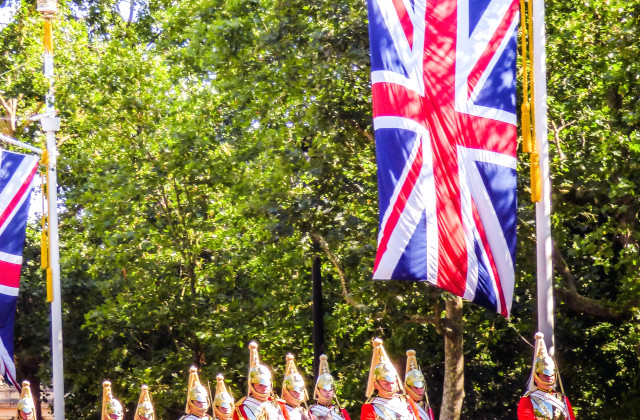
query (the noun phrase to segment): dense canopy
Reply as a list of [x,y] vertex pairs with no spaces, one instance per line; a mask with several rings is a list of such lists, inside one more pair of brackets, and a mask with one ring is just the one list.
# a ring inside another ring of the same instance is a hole
[[[382,337],[393,360],[402,367],[406,349],[415,348],[436,414],[441,410],[444,368],[445,302],[453,298],[424,283],[370,281],[377,235],[377,182],[371,111],[366,3],[361,0],[314,2],[298,0],[133,0],[128,2],[77,0],[60,2],[55,28],[56,105],[63,122],[59,137],[60,222],[67,417],[98,419],[102,380],[109,379],[131,415],[142,383],[148,384],[161,419],[177,419],[183,411],[189,365],[199,365],[204,382],[223,372],[236,398],[245,393],[249,340],[259,341],[263,360],[273,368],[279,388],[287,352],[293,352],[309,383],[312,379],[311,264],[320,255],[323,273],[326,349],[344,406],[356,420],[364,395],[373,337]],[[640,0],[579,1],[547,0],[549,123],[552,182],[557,358],[565,389],[579,419],[627,419],[640,417],[640,113]],[[530,370],[536,320],[535,283],[535,214],[529,199],[528,166],[524,158],[519,163],[518,257],[512,318],[506,319],[471,304],[464,304],[465,393],[461,419],[513,418]],[[42,146],[40,127],[25,118],[40,111],[47,86],[41,74],[42,21],[33,1],[2,0],[3,8],[17,10],[11,23],[0,26],[0,92],[5,118],[1,129],[24,142]],[[39,268],[39,225],[36,220],[28,232],[16,330],[16,360],[19,375],[35,384],[50,385],[49,326],[43,276]]]

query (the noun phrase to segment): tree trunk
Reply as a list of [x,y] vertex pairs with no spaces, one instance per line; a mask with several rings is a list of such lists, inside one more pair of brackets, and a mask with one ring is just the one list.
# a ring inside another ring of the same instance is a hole
[[443,329],[445,337],[445,373],[444,377],[442,405],[439,420],[460,420],[462,404],[464,397],[464,367],[463,344],[463,326],[462,313],[463,303],[460,297],[446,300],[446,316],[443,322]]

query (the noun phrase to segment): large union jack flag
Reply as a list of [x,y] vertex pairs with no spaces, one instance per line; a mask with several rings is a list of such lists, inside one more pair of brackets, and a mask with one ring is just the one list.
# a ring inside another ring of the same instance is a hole
[[13,341],[13,335],[16,304],[18,294],[23,248],[30,202],[31,184],[38,167],[38,158],[33,156],[14,153],[0,150],[0,372],[7,382],[12,384],[19,389],[19,385],[16,379],[16,371],[13,359],[14,352]]
[[517,30],[519,13],[517,0],[368,0],[374,123],[377,150],[380,216],[378,245],[373,279],[423,280],[509,317],[513,293],[516,238],[516,107],[515,101]]

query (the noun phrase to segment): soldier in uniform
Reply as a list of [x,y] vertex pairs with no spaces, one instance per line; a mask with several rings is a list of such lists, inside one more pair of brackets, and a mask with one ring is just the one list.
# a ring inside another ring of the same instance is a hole
[[212,420],[211,416],[207,414],[210,407],[210,398],[206,389],[200,382],[197,368],[193,365],[190,369],[188,384],[187,400],[185,408],[185,414],[179,420]]
[[421,420],[434,420],[433,413],[429,403],[428,397],[426,393],[426,382],[422,373],[418,367],[415,350],[408,350],[406,353],[407,357],[405,373],[405,387],[407,394],[414,402]]
[[234,407],[234,402],[233,398],[226,388],[224,381],[224,377],[221,373],[216,376],[216,388],[214,400],[214,415],[216,420],[230,420],[233,415]]
[[121,403],[113,397],[111,387],[111,383],[108,381],[104,381],[103,384],[102,414],[101,419],[104,420],[122,420],[123,416],[123,409]]
[[[336,395],[336,389],[334,379],[331,375],[328,368],[327,355],[320,355],[319,375],[315,387],[313,396],[317,403],[309,407],[310,416],[312,420],[350,420],[350,417],[345,409],[340,408]],[[334,400],[336,404],[333,404]]]
[[150,396],[147,385],[142,385],[139,400],[134,417],[134,420],[156,420],[153,406],[151,401]]
[[249,344],[250,354],[250,365],[248,381],[248,391],[246,396],[236,403],[233,420],[286,420],[285,416],[272,391],[272,374],[268,368],[260,363],[257,343],[252,342]]
[[31,392],[30,387],[30,382],[26,380],[22,382],[22,386],[20,398],[18,402],[17,409],[18,419],[25,420],[36,420],[35,406]]
[[377,338],[372,341],[374,349],[367,387],[366,395],[368,399],[361,409],[361,420],[420,420],[417,408],[413,400],[404,395],[401,390],[402,384],[395,368],[389,359],[380,339]]
[[[308,396],[303,377],[299,373],[295,364],[293,355],[290,353],[286,355],[286,363],[285,374],[282,387],[282,391],[280,403],[281,409],[287,420],[309,420],[308,410],[305,407]],[[305,406],[301,406],[304,402]]]
[[556,381],[559,377],[554,360],[548,355],[542,332],[535,335],[535,345],[533,365],[527,393],[521,398],[518,407],[518,420],[575,420],[575,416],[568,398],[561,392],[556,391]]

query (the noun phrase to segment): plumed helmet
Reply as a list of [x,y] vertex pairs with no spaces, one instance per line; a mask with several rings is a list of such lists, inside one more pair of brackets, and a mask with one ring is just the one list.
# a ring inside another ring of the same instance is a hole
[[[537,389],[536,382],[541,383],[547,383],[552,386],[555,384],[555,377],[557,373],[556,365],[552,357],[549,356],[545,342],[543,333],[539,332],[535,336],[535,342],[534,355],[531,374],[528,386],[528,392]],[[550,376],[554,376],[554,379],[550,382],[542,380],[539,376],[541,374]]]
[[375,381],[383,380],[391,382],[396,381],[401,388],[402,384],[398,381],[398,374],[395,368],[389,359],[385,349],[384,348],[382,339],[376,338],[372,341],[373,347],[373,353],[371,365],[367,387],[366,396],[369,397],[372,395],[375,388]]
[[135,420],[140,420],[143,418],[148,419],[155,418],[154,413],[154,408],[150,396],[147,385],[142,385],[138,404],[136,409]]
[[209,402],[209,396],[207,391],[205,387],[201,385],[198,374],[198,370],[195,366],[191,366],[188,384],[187,401],[185,411],[188,415],[192,413],[191,407],[192,403],[196,401],[201,402]]
[[[249,343],[250,357],[249,381],[248,388],[248,393],[251,393],[253,384],[260,384],[266,386],[270,386],[272,383],[272,375],[270,370],[266,366],[261,364],[259,359],[258,346],[259,345],[253,341]],[[258,392],[254,388],[253,392]]]
[[30,387],[30,382],[25,380],[22,383],[21,393],[19,401],[18,400],[17,410],[23,412],[27,414],[33,413],[34,418],[35,420],[35,406],[31,392]]
[[551,376],[555,374],[555,362],[546,352],[541,352],[541,353],[535,362],[535,372],[538,374],[543,374]]
[[[323,354],[319,358],[320,362],[318,372],[319,370],[319,375],[316,384],[315,389],[323,389],[328,391],[335,390],[335,381],[332,375],[330,374],[327,360],[327,356]],[[314,389],[314,400],[316,397],[316,392]]]
[[215,407],[232,408],[234,404],[233,398],[227,390],[224,381],[224,377],[221,373],[216,376],[216,382],[217,380],[214,402]]
[[415,350],[409,350],[405,353],[407,354],[407,359],[405,371],[405,386],[412,386],[418,388],[422,388],[426,386],[426,382],[422,373],[417,365],[416,353]]
[[307,395],[306,390],[305,383],[303,378],[298,371],[295,363],[293,354],[290,353],[286,355],[286,363],[285,374],[282,387],[282,396],[284,397],[285,390],[290,391],[294,391],[302,393],[302,397],[300,399],[296,399],[300,402],[306,400]]
[[102,414],[102,420],[108,419],[110,415],[115,415],[122,418],[123,413],[123,409],[121,404],[118,400],[113,397],[111,387],[111,383],[108,381],[103,381],[103,391]]

